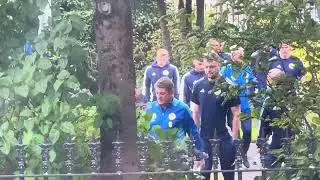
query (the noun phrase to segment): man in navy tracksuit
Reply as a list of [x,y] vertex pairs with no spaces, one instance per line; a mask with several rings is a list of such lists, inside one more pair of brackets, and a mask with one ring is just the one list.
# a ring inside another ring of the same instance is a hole
[[241,120],[241,128],[243,133],[242,144],[242,151],[243,163],[247,168],[251,167],[247,158],[247,152],[250,146],[251,140],[251,131],[252,127],[251,118],[251,103],[249,97],[250,94],[253,94],[254,90],[253,86],[248,83],[254,83],[255,78],[251,69],[248,65],[244,64],[243,60],[244,52],[243,48],[239,47],[235,47],[232,51],[232,60],[233,62],[226,65],[222,67],[220,71],[222,75],[230,85],[238,86],[242,89],[240,92],[241,114],[247,115],[245,119]]
[[155,62],[152,63],[152,65],[148,66],[145,71],[143,82],[142,93],[145,97],[146,101],[155,101],[156,99],[154,85],[158,79],[159,79],[164,76],[168,77],[173,81],[174,85],[174,97],[178,98],[179,81],[180,81],[179,73],[177,67],[169,63],[169,60],[168,51],[164,49],[159,49],[156,54],[156,57]]
[[179,97],[180,95],[180,100],[190,106],[190,101],[193,87],[195,82],[204,76],[203,65],[203,59],[201,58],[197,59],[195,59],[193,60],[193,64],[194,68],[193,68],[182,77],[181,82],[181,87]]
[[[286,76],[291,78],[294,80],[298,80],[305,81],[304,74],[304,67],[302,62],[298,58],[291,56],[292,46],[287,42],[282,42],[279,46],[280,50],[279,51],[279,56],[275,56],[269,60],[271,62],[267,79],[267,83],[271,86],[275,85],[274,84],[274,80],[282,76]],[[280,128],[275,126],[272,126],[268,123],[261,123],[260,129],[265,128],[265,135],[270,135],[271,141],[269,148],[271,149],[277,149],[281,148],[281,139],[286,136],[286,130],[291,137],[294,133],[289,129]],[[280,107],[280,109],[276,109],[273,107],[266,107],[263,117],[267,119],[267,115],[271,121],[276,118],[280,118],[282,114],[288,110],[284,107]],[[287,86],[288,91],[290,96],[295,96],[296,94],[295,89],[293,85],[294,82],[292,82],[292,87],[289,82],[289,87]],[[267,164],[269,168],[276,159],[277,158],[271,155],[267,159]]]
[[[234,141],[232,137],[237,138],[239,127],[240,102],[238,97],[224,101],[223,93],[227,90],[217,88],[218,85],[225,81],[223,77],[220,77],[219,70],[221,61],[217,55],[204,60],[204,64],[205,76],[196,82],[194,86],[191,101],[191,107],[194,121],[196,122],[197,126],[201,128],[200,135],[204,143],[204,150],[209,156],[209,158],[205,160],[205,170],[212,170],[212,152],[209,140],[214,138],[215,131],[220,140],[219,153],[219,157],[222,170],[230,170],[234,169],[235,151]],[[226,125],[226,116],[228,109],[232,109],[233,119],[233,127],[231,136]],[[226,180],[230,180],[234,179],[234,173],[223,173],[224,179]],[[210,180],[210,173],[203,173],[206,179],[206,180]]]
[[156,101],[150,102],[147,105],[147,112],[153,113],[152,118],[150,122],[150,127],[149,131],[154,138],[157,138],[157,134],[153,129],[154,126],[160,126],[161,130],[165,131],[172,128],[177,128],[178,130],[176,135],[178,142],[183,139],[183,138],[187,133],[190,138],[195,140],[196,147],[199,152],[203,152],[203,145],[197,128],[192,118],[191,112],[188,106],[184,103],[178,100],[173,96],[174,88],[173,82],[167,77],[161,77],[155,84]]

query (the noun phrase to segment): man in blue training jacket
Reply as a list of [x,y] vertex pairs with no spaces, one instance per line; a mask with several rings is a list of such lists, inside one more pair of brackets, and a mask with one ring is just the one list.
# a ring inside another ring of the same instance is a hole
[[[269,72],[267,78],[267,84],[272,87],[272,86],[277,85],[272,81],[274,81],[282,76],[286,76],[291,78],[291,80],[299,80],[303,82],[305,81],[305,76],[304,67],[302,61],[296,57],[292,56],[292,45],[288,42],[285,41],[279,44],[279,56],[275,56],[268,61],[270,61]],[[271,140],[269,148],[271,149],[280,149],[282,145],[281,144],[281,139],[285,137],[287,131],[289,136],[291,136],[294,134],[290,128],[280,128],[276,126],[270,126],[270,122],[266,122],[262,121],[260,128],[259,136],[262,137],[262,129],[264,129],[264,136],[271,135],[270,138]],[[263,114],[263,118],[266,119],[268,116],[271,121],[276,118],[280,118],[282,114],[288,110],[284,107],[280,107],[280,109],[276,109],[273,107],[269,107],[267,106]],[[292,97],[296,95],[296,91],[293,85],[294,82],[290,82],[293,84],[286,86],[286,88]],[[276,157],[270,154],[267,159],[267,164],[270,168],[276,159]]]
[[190,106],[190,101],[193,87],[195,82],[204,76],[203,63],[203,58],[193,59],[193,63],[194,69],[193,67],[190,71],[183,75],[181,82],[180,96],[180,100]]
[[[204,60],[204,64],[205,76],[197,81],[194,86],[191,101],[191,107],[193,115],[193,118],[200,130],[200,135],[203,141],[204,147],[204,151],[210,156],[205,161],[205,170],[212,170],[212,149],[209,140],[214,138],[215,133],[220,140],[219,151],[220,166],[222,170],[234,170],[235,152],[235,147],[233,138],[237,138],[239,127],[240,101],[238,96],[232,99],[225,99],[223,95],[228,89],[218,88],[221,84],[225,82],[224,78],[220,76],[219,72],[221,61],[219,57],[213,54],[213,56]],[[228,109],[232,109],[233,119],[233,123],[232,136],[231,136],[226,124],[226,116]],[[222,173],[225,180],[233,180],[235,176],[233,172]],[[210,173],[202,173],[206,180],[210,180]]]
[[233,46],[235,47],[231,47],[232,63],[226,65],[221,68],[220,72],[229,84],[241,87],[240,95],[241,113],[245,115],[245,119],[241,120],[241,128],[243,133],[242,150],[243,163],[248,169],[250,166],[247,156],[247,153],[250,146],[251,140],[251,130],[252,126],[251,117],[251,105],[249,95],[253,93],[254,89],[253,85],[248,84],[255,81],[255,78],[251,69],[250,66],[246,65],[243,60],[244,54],[244,48]]
[[158,79],[165,76],[170,78],[173,81],[174,85],[174,97],[178,98],[179,81],[180,81],[179,73],[177,67],[169,63],[169,58],[168,51],[165,49],[159,49],[156,54],[156,58],[152,65],[148,66],[145,71],[143,82],[142,93],[145,97],[146,101],[155,101],[156,99],[155,90],[154,85]]
[[[160,126],[162,130],[166,131],[167,130],[173,128],[177,128],[178,130],[176,135],[178,140],[182,140],[187,133],[190,138],[195,140],[196,147],[199,152],[203,152],[203,148],[202,141],[199,134],[198,130],[192,118],[191,112],[188,106],[184,103],[173,97],[174,91],[174,85],[172,81],[167,77],[161,77],[155,84],[156,101],[150,102],[147,105],[147,112],[153,113],[152,118],[150,122],[150,131],[153,126]],[[154,131],[150,134],[155,137],[157,137],[156,133]]]

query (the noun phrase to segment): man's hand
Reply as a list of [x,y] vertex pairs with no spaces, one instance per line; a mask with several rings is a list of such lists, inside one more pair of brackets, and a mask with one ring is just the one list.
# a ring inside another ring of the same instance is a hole
[[203,170],[203,168],[205,164],[205,162],[203,158],[202,160],[198,161],[194,161],[193,170],[194,171],[200,171],[202,168]]
[[282,69],[275,68],[273,69],[271,69],[268,74],[267,79],[269,84],[271,84],[273,80],[274,79],[279,77],[283,75],[285,75],[284,71],[280,70]]

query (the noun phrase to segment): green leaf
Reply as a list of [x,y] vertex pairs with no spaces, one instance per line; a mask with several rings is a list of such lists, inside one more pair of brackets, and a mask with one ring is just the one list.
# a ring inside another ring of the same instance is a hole
[[34,53],[31,55],[26,56],[25,61],[26,62],[30,64],[33,64],[37,58],[37,53]]
[[24,77],[23,78],[23,74],[22,71],[23,73],[22,69],[17,69],[15,72],[13,80],[14,83],[18,83],[22,82]]
[[36,0],[36,4],[38,8],[39,6],[39,10],[43,11],[47,5],[48,4],[48,0]]
[[9,127],[9,125],[8,121],[7,121],[3,123],[0,127],[1,130],[6,131],[7,131],[8,127]]
[[75,134],[74,127],[72,123],[70,122],[63,122],[60,127],[60,129],[64,132],[72,135]]
[[72,64],[83,64],[86,58],[86,54],[84,50],[81,46],[76,46],[72,47],[70,54],[71,65]]
[[76,77],[72,75],[72,76],[69,77],[68,80],[66,80],[64,84],[65,86],[70,88],[74,90],[79,90],[80,88],[80,84]]
[[11,86],[12,82],[12,77],[8,76],[4,76],[6,77],[1,77],[0,80],[0,86],[9,87]]
[[108,118],[106,121],[107,124],[109,128],[112,128],[113,124],[113,123],[112,119]]
[[37,66],[37,67],[41,69],[46,70],[52,67],[52,64],[48,58],[42,58],[40,59],[39,60]]
[[56,156],[56,153],[52,148],[49,152],[49,161],[52,162],[55,160]]
[[0,147],[0,150],[3,154],[8,155],[10,151],[11,147],[10,143],[6,142],[8,141],[3,141],[2,145],[1,143],[2,147]]
[[41,125],[39,128],[41,132],[43,135],[47,135],[49,131],[50,126],[47,124],[45,125]]
[[32,130],[34,126],[34,122],[35,124],[34,120],[35,122],[34,118],[29,118],[28,120],[24,120],[24,126],[28,131],[32,131]]
[[59,49],[63,49],[65,46],[65,41],[63,41],[60,37],[56,37],[58,38],[55,38],[54,43],[54,48],[55,50]]
[[35,87],[35,90],[38,92],[45,93],[47,89],[47,86],[49,79],[41,79],[37,84]]
[[35,47],[36,51],[41,55],[43,55],[47,50],[48,43],[46,41],[42,41],[38,43],[35,45]]
[[41,117],[43,117],[43,118],[48,116],[51,111],[51,104],[48,98],[45,98],[43,103],[41,105]]
[[9,98],[10,90],[7,88],[0,88],[0,98],[4,99],[8,99]]
[[26,131],[28,132],[24,132],[23,135],[23,139],[22,140],[23,144],[28,146],[30,144],[33,137],[33,132],[31,131]]
[[56,129],[55,128],[51,128],[49,135],[49,138],[52,144],[55,144],[58,140],[60,136],[60,132]]
[[59,91],[58,90],[63,82],[65,81],[58,79],[57,79],[54,84],[53,86],[55,91]]
[[32,115],[32,111],[30,109],[26,108],[24,109],[20,112],[20,116],[23,117],[30,117]]
[[29,90],[28,86],[27,85],[24,85],[16,87],[15,88],[14,90],[16,94],[26,98],[28,96]]
[[7,135],[5,137],[6,141],[7,139],[9,143],[10,142],[12,145],[16,145],[18,142],[14,135],[14,132],[11,130],[10,129],[7,133]]
[[57,76],[58,79],[65,79],[69,77],[70,75],[70,73],[68,71],[64,70],[62,70]]
[[69,107],[68,103],[62,102],[60,104],[60,108],[61,118],[70,111],[70,105]]

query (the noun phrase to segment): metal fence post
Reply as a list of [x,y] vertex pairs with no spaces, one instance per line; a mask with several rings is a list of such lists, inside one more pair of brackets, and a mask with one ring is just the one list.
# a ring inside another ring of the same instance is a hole
[[22,133],[19,133],[18,142],[17,146],[16,147],[18,158],[17,156],[18,163],[19,175],[20,175],[19,179],[22,180],[24,180],[25,163],[25,145],[23,145],[22,138]]
[[[72,140],[70,136],[67,136],[66,140],[65,141],[64,145],[63,145],[66,152],[66,158],[65,163],[67,170],[67,174],[72,174],[73,167],[73,160],[74,150],[74,146],[75,146],[73,142],[72,144]],[[73,176],[72,175],[67,177],[69,178],[67,179],[72,180],[73,178]]]
[[235,139],[234,141],[236,149],[235,160],[235,169],[237,170],[238,176],[238,180],[242,180],[242,155],[241,157],[242,153],[242,149],[241,144],[242,144],[240,139]]
[[267,139],[263,136],[265,136],[265,132],[264,127],[261,132],[261,137],[257,139],[257,143],[260,148],[259,151],[260,155],[260,159],[262,168],[263,169],[261,173],[262,173],[262,180],[266,180],[267,178],[267,173],[266,168],[267,170],[267,165],[266,158],[268,154],[268,148]]
[[[41,147],[42,162],[42,166],[43,174],[46,175],[48,174],[49,162],[50,155],[49,154],[49,150],[51,146],[50,141],[49,143],[48,137],[46,137],[43,144],[39,146]],[[44,176],[44,180],[48,180],[48,176]]]
[[[286,127],[285,132],[286,137],[284,138],[282,138],[282,142],[284,153],[284,160],[285,166],[286,168],[290,168],[291,166],[291,158],[292,160],[291,155],[292,152],[291,147],[291,140],[289,136],[288,130]],[[287,180],[290,180],[291,179],[291,175],[290,170],[285,170],[285,175]]]
[[[148,160],[147,162],[148,154],[148,143],[144,137],[142,136],[140,136],[139,139],[138,143],[137,141],[138,155],[139,159],[138,166],[140,172],[147,172],[148,170]],[[141,175],[140,174],[139,179],[144,180],[144,179],[148,179],[148,175]]]
[[214,180],[218,180],[218,171],[217,173],[219,162],[219,146],[220,140],[218,138],[216,130],[214,133],[214,138],[209,140],[210,144],[211,144],[212,154],[212,166],[213,170],[215,170],[214,174],[213,172],[214,178]]
[[[98,140],[97,140],[94,136],[92,140],[89,144],[89,148],[91,153],[91,173],[93,174],[97,173],[99,168],[98,167],[98,150],[100,145],[100,141]],[[97,179],[96,176],[92,176],[92,179]]]

